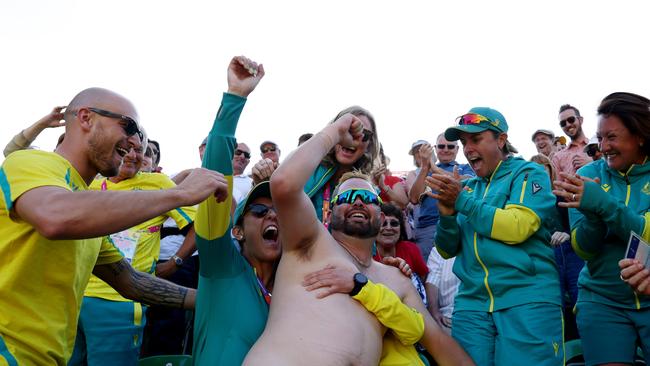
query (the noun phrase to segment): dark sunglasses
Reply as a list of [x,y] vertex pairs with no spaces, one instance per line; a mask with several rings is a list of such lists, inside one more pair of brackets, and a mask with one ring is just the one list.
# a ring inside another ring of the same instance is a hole
[[351,204],[355,202],[357,198],[361,198],[362,202],[365,204],[375,204],[377,205],[382,203],[381,199],[376,192],[364,189],[351,189],[340,193],[333,198],[331,202],[338,205],[345,203]]
[[598,146],[599,145],[588,145],[586,151],[586,153],[588,156],[593,158],[597,153],[599,151]]
[[365,142],[369,141],[373,136],[374,135],[373,131],[365,129],[364,128],[363,133],[362,141]]
[[132,136],[136,134],[139,136],[141,141],[143,141],[143,134],[139,129],[138,125],[136,121],[130,117],[112,112],[105,110],[92,107],[89,107],[88,110],[105,117],[117,119],[124,121],[126,123],[122,127],[128,137]]
[[389,225],[394,228],[401,226],[399,221],[394,219],[395,220],[386,220],[382,223],[382,227],[389,226]]
[[271,146],[269,147],[268,147],[261,149],[262,154],[263,153],[274,152],[276,151],[276,147]]
[[563,129],[565,127],[567,123],[571,124],[575,123],[576,119],[576,117],[575,116],[571,116],[563,120],[560,120],[559,124]]
[[437,149],[442,150],[446,148],[446,149],[450,150],[454,150],[456,147],[456,145],[452,144],[437,144]]
[[270,207],[263,204],[251,203],[253,204],[248,205],[245,213],[252,213],[255,217],[260,218],[264,218],[268,213],[270,211],[276,212],[275,208],[274,207]]
[[243,155],[245,159],[250,159],[251,155],[249,152],[244,151],[237,149],[234,151],[234,155],[237,156]]

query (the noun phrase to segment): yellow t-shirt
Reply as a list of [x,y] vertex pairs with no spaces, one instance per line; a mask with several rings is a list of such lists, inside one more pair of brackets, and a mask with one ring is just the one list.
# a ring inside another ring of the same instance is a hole
[[0,365],[9,364],[13,361],[20,365],[65,364],[71,355],[76,333],[78,316],[84,290],[94,265],[117,262],[123,257],[110,243],[99,238],[79,240],[49,240],[42,236],[28,223],[16,217],[13,207],[17,199],[24,193],[35,188],[45,186],[56,186],[70,191],[87,190],[86,184],[67,160],[55,153],[33,150],[24,150],[11,153],[0,167],[0,189],[2,196],[0,200]]
[[[170,217],[175,220],[180,229],[193,222],[197,210],[193,207],[180,207],[119,233],[111,234],[109,238],[114,246],[118,248],[126,260],[130,262],[133,268],[139,271],[154,274],[156,265],[160,252],[160,231],[163,223]],[[114,183],[106,178],[94,180],[90,186],[90,190],[119,190],[123,191],[136,190],[156,190],[174,188],[176,184],[164,174],[154,173],[138,173],[134,177]],[[114,301],[131,301],[119,295],[112,287],[92,274],[88,284],[84,296],[96,297]]]

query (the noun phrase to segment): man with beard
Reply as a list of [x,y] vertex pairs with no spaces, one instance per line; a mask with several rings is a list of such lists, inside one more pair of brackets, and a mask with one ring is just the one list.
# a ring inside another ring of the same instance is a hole
[[558,175],[562,172],[569,174],[573,174],[581,167],[593,161],[583,150],[589,142],[584,133],[582,128],[583,118],[577,108],[568,104],[560,106],[559,117],[559,122],[560,126],[564,132],[571,140],[568,146],[564,149],[557,151],[552,158],[552,162],[558,170]]
[[[136,364],[139,357],[143,334],[143,328],[148,319],[145,315],[147,308],[138,302],[129,300],[120,295],[117,291],[96,276],[91,276],[85,291],[80,313],[74,351],[68,366],[113,364],[130,365]],[[176,208],[121,232],[111,234],[109,238],[135,270],[152,274],[156,272],[158,276],[166,278],[178,268],[174,260],[156,266],[160,251],[161,225],[169,218],[176,222],[178,228],[189,230],[184,248],[195,248],[193,224],[195,210],[192,206]],[[117,175],[109,178],[95,179],[90,187],[92,191],[105,191],[157,190],[174,188],[175,184],[164,174],[140,172],[147,143],[146,136],[141,140],[137,134],[128,139],[132,147],[128,154],[124,156]],[[182,253],[173,256],[185,260],[191,255],[192,249]]]
[[155,303],[190,308],[194,306],[194,292],[134,270],[112,244],[100,236],[122,231],[177,207],[196,204],[216,192],[219,199],[225,199],[227,185],[222,175],[203,169],[196,170],[180,185],[173,189],[150,191],[114,191],[98,192],[88,191],[88,185],[98,173],[108,177],[116,175],[122,159],[132,149],[127,138],[140,133],[135,107],[125,98],[106,89],[92,88],[81,92],[69,103],[65,113],[67,135],[54,153],[27,149],[13,153],[3,162],[0,172],[0,257],[0,363],[17,364],[66,364],[72,352],[83,292],[92,272],[117,290],[124,297],[149,304]]
[[[363,145],[363,124],[359,118],[351,114],[345,114],[302,145],[271,176],[271,188],[274,205],[277,211],[283,255],[277,270],[274,295],[266,328],[258,341],[251,350],[244,363],[248,365],[297,365],[321,363],[325,360],[330,364],[363,365],[377,364],[381,358],[383,330],[378,321],[358,303],[344,294],[336,293],[318,300],[303,288],[303,279],[308,274],[328,266],[338,267],[354,272],[355,285],[349,295],[359,295],[370,280],[386,283],[404,302],[424,315],[426,311],[410,280],[395,269],[373,261],[370,249],[378,232],[382,217],[378,196],[367,179],[361,179],[349,174],[332,192],[331,234],[319,220],[310,200],[302,188],[323,159],[337,144],[353,150]],[[458,346],[425,316],[425,336],[436,349],[437,361],[443,364],[462,364],[466,356]],[[316,284],[327,280],[316,278]]]

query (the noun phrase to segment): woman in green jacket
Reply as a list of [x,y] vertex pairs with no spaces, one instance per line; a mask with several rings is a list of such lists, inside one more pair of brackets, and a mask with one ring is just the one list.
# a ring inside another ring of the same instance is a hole
[[555,181],[555,194],[567,200],[563,205],[570,208],[571,233],[572,245],[576,253],[588,262],[580,274],[577,308],[577,321],[587,365],[614,364],[632,364],[637,346],[642,346],[647,361],[650,354],[650,297],[635,292],[622,278],[618,262],[626,256],[626,248],[632,232],[650,242],[650,165],[647,161],[650,150],[650,99],[631,93],[618,92],[605,97],[598,108],[599,117],[597,135],[603,158],[580,169],[576,175],[561,174],[561,181]]

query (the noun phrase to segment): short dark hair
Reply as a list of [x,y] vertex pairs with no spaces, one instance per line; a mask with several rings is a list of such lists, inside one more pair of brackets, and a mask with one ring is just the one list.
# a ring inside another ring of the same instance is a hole
[[396,206],[389,203],[381,204],[381,212],[383,212],[385,216],[393,216],[397,218],[400,224],[400,234],[399,241],[409,240],[408,239],[406,232],[404,218],[402,210]]
[[639,136],[645,141],[641,149],[646,155],[650,155],[650,99],[636,94],[624,92],[616,92],[609,95],[602,100],[597,110],[598,115],[605,117],[614,116],[619,118],[632,135]]
[[560,107],[558,114],[570,109],[574,110],[575,113],[577,117],[581,117],[581,115],[578,109],[575,107],[569,104],[565,104]]
[[298,140],[298,146],[299,146],[310,139],[315,134],[311,133],[306,133],[302,135],[301,135]]
[[148,140],[148,143],[156,146],[158,152],[156,155],[156,160],[152,163],[156,166],[158,166],[159,163],[161,158],[161,153],[160,146],[158,142],[154,140]]

